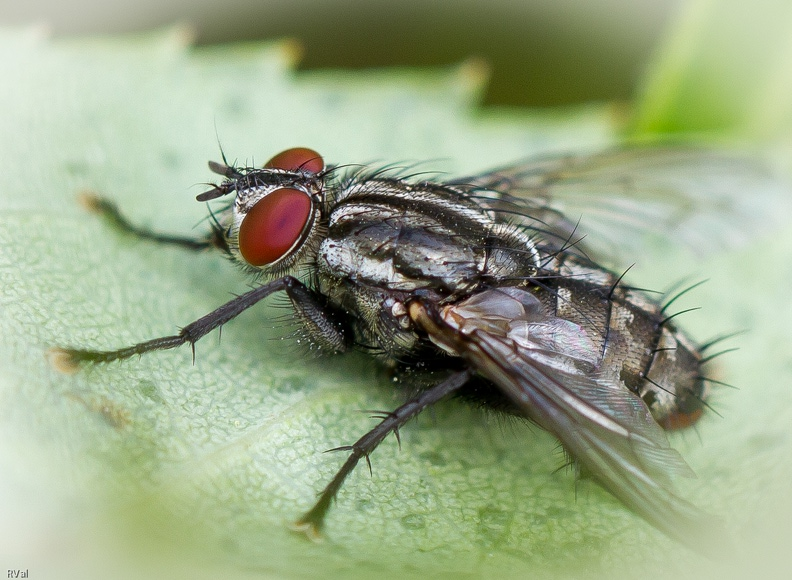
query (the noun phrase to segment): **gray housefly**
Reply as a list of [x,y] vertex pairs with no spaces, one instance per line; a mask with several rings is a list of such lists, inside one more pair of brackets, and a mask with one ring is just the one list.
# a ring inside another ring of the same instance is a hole
[[[664,430],[689,426],[702,415],[709,386],[718,383],[703,372],[708,345],[697,345],[678,329],[667,310],[672,299],[659,300],[621,282],[623,277],[601,265],[599,256],[609,256],[654,229],[697,244],[714,241],[711,222],[736,216],[744,226],[753,204],[742,204],[741,193],[758,188],[758,172],[728,155],[687,149],[652,147],[616,150],[587,156],[546,158],[515,164],[481,175],[444,182],[397,176],[388,170],[326,165],[319,153],[305,148],[287,149],[259,168],[211,162],[208,167],[225,179],[196,198],[204,202],[235,194],[212,212],[213,228],[205,238],[191,239],[160,234],[129,224],[109,201],[92,197],[93,207],[123,229],[150,240],[194,249],[217,248],[255,277],[255,287],[181,329],[179,333],[111,351],[54,348],[53,361],[65,371],[86,363],[104,363],[195,342],[273,293],[286,293],[306,340],[331,354],[361,348],[400,370],[430,369],[437,382],[416,386],[416,393],[352,445],[337,448],[350,454],[314,505],[293,527],[318,538],[329,506],[349,473],[389,435],[432,404],[451,395],[529,419],[558,438],[571,459],[621,501],[660,530],[695,549],[704,550],[701,535],[719,524],[675,493],[671,476],[693,474],[679,454],[669,446]],[[622,232],[618,246],[612,243],[614,232]]]

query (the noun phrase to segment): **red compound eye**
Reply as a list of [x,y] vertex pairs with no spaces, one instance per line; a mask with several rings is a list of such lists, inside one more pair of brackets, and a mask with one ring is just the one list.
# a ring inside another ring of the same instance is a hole
[[283,257],[299,239],[304,228],[312,212],[312,203],[310,197],[300,190],[289,188],[282,188],[274,191],[256,203],[245,216],[239,228],[239,250],[245,260],[253,266],[264,266],[275,262]]
[[312,173],[320,173],[324,168],[324,162],[321,156],[314,150],[307,148],[298,147],[285,150],[271,158],[263,167],[268,168],[280,169],[290,171],[300,170]]

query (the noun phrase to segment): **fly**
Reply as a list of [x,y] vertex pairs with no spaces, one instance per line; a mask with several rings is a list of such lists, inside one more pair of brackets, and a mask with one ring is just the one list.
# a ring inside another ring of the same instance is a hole
[[[538,159],[455,181],[420,181],[377,171],[328,166],[316,151],[297,147],[276,155],[262,169],[210,162],[210,169],[225,179],[197,197],[198,201],[222,200],[213,213],[213,230],[200,240],[160,234],[131,225],[109,201],[88,197],[91,206],[123,229],[147,239],[192,249],[217,248],[254,276],[258,285],[173,334],[116,350],[52,349],[52,361],[62,370],[73,371],[81,364],[104,363],[195,342],[273,293],[286,293],[306,339],[326,352],[337,353],[360,347],[399,369],[431,368],[443,378],[381,418],[381,422],[352,445],[341,447],[349,456],[314,504],[293,526],[317,539],[330,506],[348,474],[390,434],[437,401],[454,395],[529,419],[558,438],[569,455],[611,493],[661,531],[695,549],[707,551],[701,537],[719,524],[675,493],[671,476],[693,474],[680,455],[669,446],[664,430],[692,425],[702,414],[711,380],[703,370],[708,357],[678,327],[660,302],[622,282],[622,277],[601,265],[598,257],[632,242],[649,230],[661,228],[682,239],[691,234],[712,237],[697,220],[709,212],[747,222],[749,216],[738,194],[768,181],[726,155],[669,148],[627,149],[580,157]],[[596,220],[578,223],[578,203],[586,197]],[[609,245],[621,219],[627,232],[618,246]]]

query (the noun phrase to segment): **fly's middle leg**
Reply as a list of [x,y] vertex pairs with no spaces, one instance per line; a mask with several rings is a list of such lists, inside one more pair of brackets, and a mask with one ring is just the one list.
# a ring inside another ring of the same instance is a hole
[[457,391],[468,382],[472,375],[472,371],[464,370],[453,374],[440,383],[416,396],[392,412],[387,414],[381,422],[352,445],[340,447],[329,451],[350,451],[350,456],[321,494],[315,505],[291,526],[293,530],[304,533],[310,539],[318,541],[321,537],[321,530],[326,513],[347,476],[353,471],[360,459],[365,457],[367,461],[369,456],[391,431],[397,433],[399,428],[426,408],[452,393]]

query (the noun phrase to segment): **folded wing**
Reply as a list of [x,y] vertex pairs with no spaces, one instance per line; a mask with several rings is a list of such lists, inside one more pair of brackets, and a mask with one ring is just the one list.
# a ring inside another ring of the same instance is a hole
[[693,476],[692,472],[678,453],[670,447],[664,432],[653,419],[646,405],[623,385],[605,377],[597,367],[598,353],[583,329],[574,323],[544,314],[540,303],[530,292],[517,288],[502,288],[484,291],[460,303],[446,307],[436,316],[414,316],[441,348],[464,358],[481,374],[497,386],[526,416],[557,437],[572,456],[618,499],[665,533],[700,551],[712,552],[718,543],[705,543],[720,528],[717,521],[677,495],[672,488],[672,475]]

